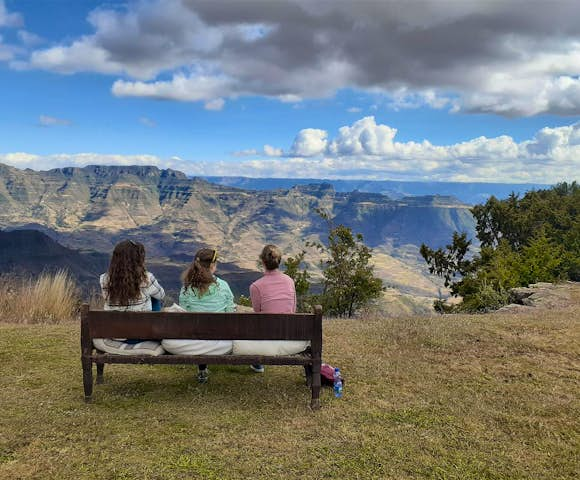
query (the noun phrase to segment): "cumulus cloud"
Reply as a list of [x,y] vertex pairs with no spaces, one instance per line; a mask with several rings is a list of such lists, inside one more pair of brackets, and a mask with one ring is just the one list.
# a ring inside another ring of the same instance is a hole
[[[539,130],[533,138],[519,143],[507,135],[491,138],[482,136],[467,141],[449,145],[435,145],[427,140],[403,142],[396,142],[397,129],[387,125],[377,124],[374,117],[370,116],[361,119],[348,126],[341,127],[334,138],[330,138],[327,131],[315,129],[306,129],[299,131],[290,150],[279,159],[261,158],[235,164],[235,175],[262,176],[270,175],[311,178],[353,178],[440,181],[460,181],[543,183],[577,180],[580,170],[580,124],[554,128],[547,127]],[[246,150],[245,155],[257,157],[267,157],[266,153],[256,150]],[[230,167],[224,169],[224,175],[234,175]]]
[[165,159],[150,155],[104,155],[92,153],[66,154],[42,156],[24,152],[0,154],[0,162],[22,168],[45,169],[68,166],[82,166],[92,164],[121,165],[152,165],[180,170],[191,175],[211,175],[224,176],[239,175],[255,177],[349,178],[393,180],[526,183],[551,183],[579,180],[580,164],[580,123],[555,128],[547,127],[540,129],[532,138],[519,142],[506,135],[493,138],[481,137],[450,145],[435,145],[427,140],[403,142],[396,141],[397,129],[386,125],[377,124],[373,117],[365,117],[348,126],[342,127],[332,139],[325,130],[305,129],[300,131],[288,153],[266,144],[261,150],[253,149],[236,152],[235,156],[248,156],[254,158],[217,161],[187,160],[176,156]]
[[69,126],[73,123],[68,120],[54,117],[45,115],[40,115],[38,121],[40,126],[46,127],[65,126]]
[[[113,94],[120,96],[136,96],[184,101],[202,102],[211,109],[227,99],[248,95],[258,95],[288,101],[332,96],[338,89],[351,88],[388,95],[391,107],[397,109],[424,106],[470,112],[488,112],[508,116],[525,116],[546,113],[577,116],[580,112],[580,24],[577,20],[577,1],[563,0],[556,3],[515,0],[508,2],[441,2],[433,0],[418,0],[411,2],[378,2],[371,0],[352,2],[315,2],[295,0],[232,2],[228,0],[133,0],[125,9],[101,7],[87,17],[94,32],[62,44],[34,51],[26,63],[27,68],[39,68],[65,73],[87,71],[131,77],[113,83]],[[0,22],[14,24],[19,17],[7,13],[0,1]]]
[[326,149],[327,143],[327,131],[318,129],[308,128],[300,131],[296,137],[292,146],[291,151],[294,156],[303,156],[308,157],[320,154]]

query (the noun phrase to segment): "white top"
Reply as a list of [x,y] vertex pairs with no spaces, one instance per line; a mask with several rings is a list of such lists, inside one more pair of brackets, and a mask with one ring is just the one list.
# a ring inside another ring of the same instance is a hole
[[100,284],[103,297],[105,300],[104,310],[137,311],[152,311],[151,297],[161,300],[165,295],[164,289],[160,286],[155,277],[152,273],[146,271],[147,279],[141,287],[141,294],[139,298],[131,301],[129,305],[110,305],[108,302],[107,288],[108,274],[105,273],[100,276]]

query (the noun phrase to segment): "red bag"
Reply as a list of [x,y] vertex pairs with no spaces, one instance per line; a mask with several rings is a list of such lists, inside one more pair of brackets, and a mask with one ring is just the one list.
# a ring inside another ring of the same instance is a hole
[[[334,386],[334,377],[335,367],[325,363],[322,363],[321,368],[321,385]],[[343,385],[346,383],[341,371],[340,375]]]

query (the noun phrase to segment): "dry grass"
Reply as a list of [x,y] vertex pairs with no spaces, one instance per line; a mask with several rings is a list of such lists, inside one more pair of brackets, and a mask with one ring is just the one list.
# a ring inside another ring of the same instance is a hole
[[75,282],[66,271],[58,271],[54,273],[44,273],[35,279],[22,280],[10,277],[0,282],[0,317],[1,321],[27,324],[34,323],[59,323],[63,321],[68,321],[76,317],[80,300],[77,286]]
[[264,375],[253,374],[247,367],[211,366],[210,383],[198,386],[192,367],[168,366],[106,365],[105,384],[96,386],[92,405],[83,402],[78,325],[0,325],[0,478],[5,479],[331,479],[577,479],[580,472],[580,398],[580,296],[575,292],[576,303],[564,309],[538,310],[531,313],[350,320],[327,320],[324,324],[324,360],[341,367],[346,378],[344,398],[336,400],[329,389],[323,389],[321,411],[308,410],[309,395],[298,367],[267,367]]

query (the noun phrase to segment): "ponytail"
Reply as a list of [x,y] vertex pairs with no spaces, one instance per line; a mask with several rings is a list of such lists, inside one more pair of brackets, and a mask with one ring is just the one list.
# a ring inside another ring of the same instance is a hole
[[210,269],[211,265],[217,261],[217,250],[211,249],[201,249],[196,254],[192,262],[186,271],[182,274],[182,282],[185,290],[189,288],[200,297],[204,295],[208,291],[209,287],[212,283],[216,283],[216,280]]

